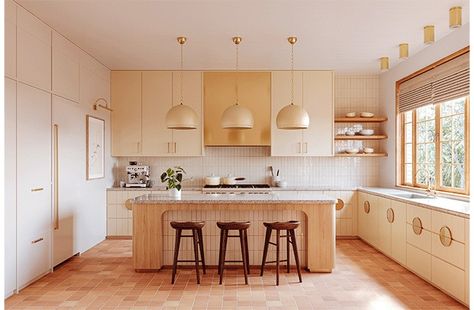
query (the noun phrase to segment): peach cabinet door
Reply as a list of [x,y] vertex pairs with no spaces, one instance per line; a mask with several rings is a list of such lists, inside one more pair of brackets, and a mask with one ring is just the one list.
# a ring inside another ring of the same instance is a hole
[[174,149],[172,145],[172,130],[166,128],[166,115],[168,111],[172,106],[172,72],[168,71],[144,71],[142,74],[142,140],[143,145],[142,155],[153,156],[171,156]]
[[142,113],[141,104],[142,99],[141,86],[141,72],[137,71],[111,71],[111,106],[113,110],[112,117],[112,156],[132,156],[141,154],[141,142],[142,122],[141,117]]
[[331,71],[303,71],[303,106],[308,113],[310,118],[310,124],[307,130],[303,130],[303,144],[302,151],[305,156],[333,156],[334,134],[334,96],[333,92],[334,86],[334,73]]
[[34,16],[19,6],[17,8],[17,74],[20,81],[44,90],[51,90],[51,29]]
[[78,102],[80,93],[79,84],[80,86],[80,49],[55,31],[54,30],[52,38],[52,89],[54,93],[70,100]]
[[17,221],[18,273],[17,277],[19,289],[23,287],[33,280],[49,271],[51,267],[51,242],[50,238],[52,225],[51,220],[52,209],[51,202],[51,137],[52,133],[51,126],[51,94],[18,82],[17,95],[17,208]]
[[16,26],[17,22],[16,17],[16,4],[11,0],[6,0],[5,3],[5,76],[16,79],[16,44],[17,46],[16,37]]
[[[203,137],[202,114],[202,72],[190,71],[182,72],[183,81],[182,83],[183,89],[183,104],[192,108],[196,113],[198,117],[198,125],[196,129],[190,130],[173,130],[174,155],[183,156],[201,156],[203,153]],[[180,104],[181,94],[180,90],[181,88],[180,71],[176,72],[173,72],[173,106]]]
[[[303,156],[303,151],[302,130],[286,130],[278,129],[276,122],[278,112],[285,106],[291,103],[291,72],[287,71],[273,71],[271,78],[272,79],[271,86],[271,156]],[[294,105],[302,105],[303,101],[303,74],[300,70],[299,71],[294,72]]]

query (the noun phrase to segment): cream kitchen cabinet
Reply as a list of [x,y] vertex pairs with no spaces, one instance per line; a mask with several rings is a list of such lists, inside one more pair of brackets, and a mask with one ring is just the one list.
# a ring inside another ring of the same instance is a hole
[[19,81],[47,91],[51,91],[51,29],[34,16],[21,7],[17,5],[17,77]]
[[391,224],[391,257],[402,265],[406,265],[406,204],[401,202],[392,200],[391,203],[391,208],[393,212],[393,221]]
[[333,190],[325,191],[318,194],[323,194],[336,199],[340,199],[343,203],[336,206],[336,236],[357,236],[357,191],[331,191]]
[[111,105],[113,109],[112,116],[112,156],[132,156],[141,154],[141,136],[142,130],[141,126],[142,122],[141,118],[142,114],[141,104],[142,98],[142,74],[138,71],[111,71]]
[[53,31],[52,40],[52,89],[53,93],[60,96],[78,103],[80,94],[80,59],[81,53],[80,49],[55,31]]
[[12,0],[5,0],[5,29],[4,33],[5,37],[5,76],[11,78],[16,79],[16,48],[17,44],[16,39],[17,36],[16,29],[17,20],[16,5]]
[[276,71],[272,73],[272,111],[271,156],[333,156],[333,135],[334,129],[333,125],[334,115],[334,92],[333,88],[334,74],[332,71],[296,71],[294,74],[294,104],[303,106],[309,115],[310,123],[308,129],[302,130],[286,130],[278,129],[276,125],[276,118],[278,113],[284,106],[289,104],[291,99],[291,72],[287,71]]
[[112,71],[111,80],[111,96],[112,106],[114,110],[112,114],[112,148],[114,156],[199,156],[203,155],[202,142],[202,72],[183,72],[183,103],[192,107],[199,117],[199,124],[197,130],[173,130],[167,129],[165,120],[168,110],[175,104],[180,104],[180,87],[179,72],[163,71]]
[[379,241],[377,246],[379,250],[387,255],[387,256],[391,256],[391,247],[392,231],[391,227],[392,213],[393,209],[391,207],[391,201],[388,199],[380,197],[377,198],[378,216],[378,230],[377,234],[378,236],[378,241]]
[[378,197],[376,196],[364,193],[359,193],[358,216],[358,229],[360,237],[370,244],[378,248],[379,241],[378,234],[378,211]]
[[22,288],[37,278],[50,271],[51,265],[51,159],[51,94],[22,83],[18,83],[17,90],[17,227],[18,267],[18,287]]

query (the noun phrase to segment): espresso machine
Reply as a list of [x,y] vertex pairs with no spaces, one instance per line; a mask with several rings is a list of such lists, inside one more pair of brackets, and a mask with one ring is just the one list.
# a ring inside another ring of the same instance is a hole
[[150,182],[150,166],[132,164],[126,167],[127,177],[127,182],[125,185],[126,188],[143,188],[150,187],[151,183]]

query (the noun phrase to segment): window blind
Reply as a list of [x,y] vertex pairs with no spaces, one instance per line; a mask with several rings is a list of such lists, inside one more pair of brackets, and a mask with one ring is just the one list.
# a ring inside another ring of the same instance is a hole
[[434,104],[462,97],[469,95],[469,51],[447,62],[435,67],[400,84],[399,89],[399,103],[398,108],[399,112],[405,112],[430,104]]

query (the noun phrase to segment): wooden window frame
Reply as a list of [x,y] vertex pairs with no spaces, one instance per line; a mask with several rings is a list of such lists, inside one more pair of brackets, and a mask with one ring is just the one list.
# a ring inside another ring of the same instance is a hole
[[[404,82],[451,60],[470,51],[468,46],[426,67],[421,69],[406,77],[396,82],[396,129],[397,135],[396,148],[396,161],[395,165],[396,173],[396,186],[400,187],[416,189],[426,189],[428,185],[422,184],[416,184],[416,178],[416,110],[412,111],[412,169],[412,184],[405,183],[405,124],[404,113],[399,111],[399,105],[400,85]],[[468,196],[470,187],[470,175],[469,171],[470,165],[470,156],[469,152],[470,144],[469,116],[470,96],[466,97],[464,116],[465,116],[464,129],[465,148],[464,181],[464,189],[459,189],[441,186],[441,164],[440,153],[441,149],[440,136],[440,104],[435,104],[435,182],[432,186],[433,189],[444,193],[457,195]]]

